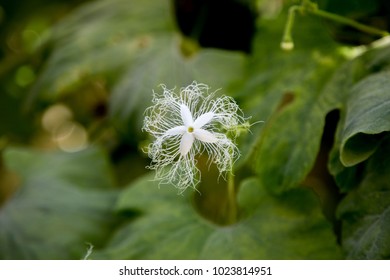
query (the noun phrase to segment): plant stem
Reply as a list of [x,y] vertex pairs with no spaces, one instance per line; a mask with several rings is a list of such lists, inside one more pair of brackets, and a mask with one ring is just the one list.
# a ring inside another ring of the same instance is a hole
[[228,218],[228,224],[232,224],[236,222],[237,218],[237,213],[236,196],[234,180],[234,176],[231,170],[228,174]]
[[351,19],[319,9],[316,3],[314,3],[309,0],[303,0],[301,5],[294,5],[289,8],[287,22],[285,26],[283,37],[281,44],[281,48],[285,50],[289,50],[293,49],[294,45],[292,38],[292,28],[294,23],[295,15],[297,11],[301,12],[302,14],[307,13],[314,15],[346,25],[353,27],[358,30],[371,34],[383,37],[390,35],[389,31],[382,30],[363,24]]
[[308,12],[321,17],[346,25],[348,25],[357,29],[361,31],[375,35],[381,36],[382,37],[390,35],[390,33],[386,31],[382,30],[363,24],[360,23],[356,21],[339,15],[330,13],[319,9],[315,9],[313,10],[308,10]]
[[296,11],[301,9],[301,6],[293,5],[295,6],[293,6],[289,8],[287,22],[285,26],[283,37],[281,44],[281,48],[284,50],[290,50],[294,48],[294,44],[292,38],[292,30],[295,18],[295,15]]

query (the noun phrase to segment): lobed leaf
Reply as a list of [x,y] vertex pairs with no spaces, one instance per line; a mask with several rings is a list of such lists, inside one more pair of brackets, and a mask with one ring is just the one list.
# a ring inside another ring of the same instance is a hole
[[[379,145],[386,133],[386,121],[382,118],[386,118],[386,109],[385,107],[378,111],[375,109],[376,105],[380,106],[386,106],[386,95],[385,88],[381,88],[381,81],[385,82],[386,77],[390,66],[390,47],[381,48],[375,48],[348,62],[335,72],[335,78],[326,87],[332,87],[336,90],[347,93],[339,107],[340,113],[340,119],[336,133],[334,145],[330,154],[329,167],[330,172],[334,177],[341,191],[345,192],[356,187],[359,183],[363,176],[361,171],[364,166],[365,160],[370,157],[375,150]],[[375,115],[370,113],[370,110],[376,111]],[[385,102],[379,105],[381,99]],[[366,117],[361,116],[366,111]]]
[[[276,193],[281,193],[296,186],[302,182],[312,168],[319,150],[326,114],[340,105],[343,94],[338,88],[325,87],[326,83],[330,80],[334,71],[343,60],[336,52],[338,46],[331,41],[324,33],[322,28],[314,18],[300,18],[299,26],[306,31],[295,34],[296,48],[291,52],[287,53],[281,50],[279,46],[281,34],[276,29],[283,30],[285,21],[274,20],[273,24],[269,22],[263,26],[255,44],[255,56],[251,63],[250,75],[238,97],[242,99],[244,110],[252,114],[254,121],[261,120],[266,122],[262,125],[258,125],[259,129],[254,129],[253,136],[249,136],[243,149],[248,156],[244,159],[251,165],[261,181],[268,189]],[[318,34],[315,41],[306,34]]]
[[141,2],[137,1],[117,0],[101,0],[86,4],[74,12],[67,18],[58,24],[53,30],[49,42],[54,48],[45,68],[33,89],[34,98],[53,101],[71,92],[92,79],[101,76],[115,80],[116,75],[128,67],[135,55],[145,50],[148,46],[148,40],[151,35],[169,31],[173,29],[173,22],[171,18],[169,0],[159,1],[146,0]]
[[194,80],[208,84],[213,91],[223,88],[222,89],[223,94],[228,94],[230,84],[242,75],[245,58],[243,54],[228,51],[218,50],[201,50],[189,57],[184,56],[180,47],[181,42],[179,38],[173,34],[168,33],[164,36],[155,37],[150,41],[148,50],[136,57],[133,63],[121,77],[113,90],[109,105],[110,115],[118,127],[126,131],[135,119],[136,123],[135,127],[135,131],[141,130],[145,110],[151,103],[153,90],[161,90],[157,86],[164,83],[168,88],[177,88],[177,90],[189,84]]
[[342,163],[346,166],[352,166],[365,160],[373,154],[383,138],[390,129],[390,95],[388,91],[390,84],[390,72],[381,72],[369,76],[358,83],[351,89],[350,97],[347,106],[346,118],[342,134],[340,158]]
[[390,259],[390,190],[390,162],[389,158],[390,150],[390,143],[388,137],[369,160],[364,174],[364,178],[357,189],[350,192],[341,203],[338,210],[338,216],[342,220],[343,224],[342,244],[348,259]]
[[95,246],[101,246],[117,221],[112,211],[117,195],[111,190],[112,184],[110,173],[105,156],[100,150],[92,148],[84,151],[72,154],[60,153],[44,153],[18,148],[10,148],[3,153],[7,166],[19,176],[21,181],[20,188],[11,199],[6,202],[0,210],[0,259],[80,259],[85,253],[89,243]]
[[148,175],[128,187],[118,200],[117,211],[131,211],[138,214],[137,218],[122,227],[104,249],[94,253],[93,258],[104,259],[333,259],[341,256],[330,226],[325,220],[319,208],[317,199],[307,190],[299,189],[291,191],[280,197],[273,197],[268,194],[258,180],[253,178],[245,181],[240,188],[239,203],[243,210],[243,218],[235,224],[228,226],[217,226],[202,218],[193,207],[188,196],[178,196],[175,189],[168,186],[158,187],[158,182],[151,181],[152,176]]

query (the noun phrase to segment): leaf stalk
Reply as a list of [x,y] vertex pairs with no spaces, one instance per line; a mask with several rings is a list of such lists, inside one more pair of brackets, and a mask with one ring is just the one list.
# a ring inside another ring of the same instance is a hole
[[349,18],[325,11],[318,8],[317,4],[309,0],[303,0],[300,5],[294,5],[289,8],[288,15],[281,44],[281,48],[284,50],[292,50],[294,47],[294,43],[292,37],[292,30],[295,18],[295,13],[299,12],[303,14],[307,13],[349,26],[366,33],[378,36],[383,37],[390,35],[388,31],[383,30],[370,26],[363,24]]

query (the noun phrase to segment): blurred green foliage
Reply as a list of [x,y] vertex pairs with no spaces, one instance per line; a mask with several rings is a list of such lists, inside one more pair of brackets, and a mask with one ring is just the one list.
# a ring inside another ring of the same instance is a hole
[[[355,46],[370,43],[377,38],[312,16],[297,15],[293,31],[295,49],[290,52],[281,51],[280,45],[289,7],[300,1],[242,0],[217,1],[169,0],[130,0],[60,1],[31,0],[22,5],[7,1],[0,6],[0,259],[82,259],[91,243],[95,248],[90,258],[103,259],[390,259],[390,235],[389,231],[390,185],[390,96],[389,92],[390,44],[382,39],[382,44]],[[226,225],[226,182],[201,158],[202,181],[199,187],[200,193],[188,191],[180,197],[173,186],[159,186],[145,168],[149,161],[142,149],[152,140],[141,131],[145,110],[151,103],[152,93],[162,83],[170,88],[186,86],[194,80],[207,84],[213,89],[235,98],[252,123],[261,120],[265,123],[252,125],[250,133],[240,135],[238,142],[242,155],[235,167],[234,178],[237,189],[238,222]],[[376,27],[389,30],[390,9],[386,1],[352,0],[344,1],[322,0],[318,2],[320,8],[358,20]]]

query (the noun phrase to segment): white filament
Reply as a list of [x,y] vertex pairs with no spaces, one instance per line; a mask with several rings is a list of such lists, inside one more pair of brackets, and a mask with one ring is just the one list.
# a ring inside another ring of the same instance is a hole
[[215,98],[215,92],[209,94],[207,85],[195,82],[180,90],[177,96],[173,90],[167,89],[165,85],[161,86],[163,90],[162,95],[154,92],[153,101],[154,105],[146,109],[143,129],[154,137],[154,141],[148,147],[148,154],[152,161],[148,168],[155,170],[157,179],[164,183],[174,184],[182,193],[187,187],[196,187],[200,180],[200,172],[196,165],[195,156],[206,151],[211,162],[215,163],[221,173],[231,171],[233,163],[240,155],[238,148],[228,136],[222,131],[231,131],[246,121],[240,109],[232,97],[224,96]]

